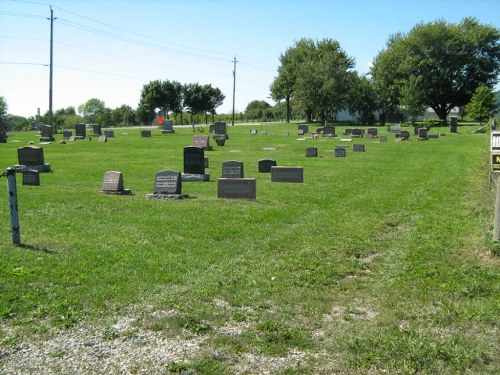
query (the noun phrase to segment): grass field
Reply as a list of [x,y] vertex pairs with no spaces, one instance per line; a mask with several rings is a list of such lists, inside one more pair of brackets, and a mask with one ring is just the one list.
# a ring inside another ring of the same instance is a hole
[[[118,348],[136,342],[140,336],[197,343],[196,349],[178,356],[152,359],[145,355],[121,366],[73,370],[72,352],[62,346],[50,351],[45,373],[76,373],[316,374],[415,373],[450,374],[492,374],[500,372],[497,324],[499,308],[498,244],[491,242],[495,190],[488,184],[489,134],[470,134],[471,127],[460,127],[457,135],[441,129],[445,136],[427,141],[394,142],[394,136],[381,127],[379,133],[388,136],[388,142],[368,139],[354,140],[365,145],[366,153],[355,153],[349,148],[346,158],[334,158],[333,147],[343,143],[338,138],[297,140],[297,124],[256,125],[260,134],[250,135],[248,126],[228,127],[229,139],[204,155],[209,157],[210,182],[184,182],[181,190],[192,198],[179,201],[146,200],[145,195],[152,192],[156,172],[165,169],[183,170],[183,147],[191,144],[192,128],[181,128],[169,136],[154,128],[152,138],[140,138],[138,129],[117,129],[107,143],[81,141],[44,145],[44,156],[54,172],[41,174],[41,187],[23,186],[17,175],[22,247],[12,245],[6,192],[0,195],[0,286],[0,373],[36,373],[31,362],[12,367],[28,341],[38,349],[56,338],[86,329],[107,345]],[[217,199],[217,179],[221,174],[221,163],[227,160],[244,161],[245,177],[257,178],[256,201]],[[281,165],[304,167],[304,183],[273,183],[269,174],[258,173],[258,159],[274,158]],[[9,143],[0,145],[0,171],[17,163],[16,149],[32,141],[39,143],[35,133],[9,133]],[[105,171],[123,171],[125,186],[135,193],[130,196],[112,196],[99,193]],[[319,158],[305,158],[306,147],[317,146]],[[6,178],[0,178],[0,191],[6,191]],[[209,134],[204,127],[194,134]]]

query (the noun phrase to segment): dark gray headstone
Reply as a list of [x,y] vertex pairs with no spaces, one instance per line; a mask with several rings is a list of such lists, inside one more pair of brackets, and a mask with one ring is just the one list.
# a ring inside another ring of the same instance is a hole
[[351,128],[347,128],[345,129],[343,134],[346,135],[350,135],[352,130]]
[[101,135],[102,134],[101,131],[101,125],[92,125],[93,133],[92,135],[97,137]]
[[399,134],[399,138],[401,138],[401,140],[408,140],[410,137],[410,132],[405,130],[401,130]]
[[156,173],[153,191],[154,194],[181,194],[182,192],[181,173],[176,171],[170,170],[164,170]]
[[214,124],[210,124],[209,127],[209,131],[210,133],[214,133],[215,126]]
[[271,169],[272,167],[277,165],[277,164],[276,160],[272,159],[260,159],[258,162],[258,169],[259,173],[271,173]]
[[450,132],[454,132],[453,133],[457,132],[458,120],[458,118],[454,116],[450,116],[449,118],[450,122],[449,128]]
[[152,131],[150,130],[141,130],[141,137],[152,137]]
[[23,180],[22,181],[22,185],[33,186],[40,186],[40,178],[39,171],[35,170],[24,170],[22,173]]
[[48,125],[43,125],[41,128],[41,134],[40,141],[45,142],[50,141],[54,141],[55,139],[53,135],[53,130],[52,126]]
[[244,178],[244,173],[243,162],[239,161],[235,161],[231,160],[232,161],[226,161],[222,163],[222,178]]
[[112,130],[104,130],[104,135],[108,138],[114,138],[114,131]]
[[335,136],[335,127],[331,126],[327,126],[323,128],[323,135],[332,137]]
[[218,190],[217,194],[218,198],[235,199],[245,199],[256,200],[256,179],[252,178],[219,178],[218,181]]
[[306,150],[306,157],[317,157],[317,148],[315,147],[308,147]]
[[72,138],[72,131],[70,130],[64,130],[63,133],[63,138],[66,139],[70,139],[71,136]]
[[346,157],[346,149],[342,147],[336,147],[334,153],[336,158],[337,157]]
[[174,133],[173,122],[170,120],[164,120],[162,127],[162,134],[167,134]]
[[356,152],[364,152],[365,150],[365,145],[363,144],[353,144],[353,151]]
[[35,146],[26,146],[17,149],[18,159],[19,165],[30,166],[38,165],[42,165],[45,163],[44,158],[43,148]]
[[299,132],[301,130],[302,130],[302,134],[307,134],[309,131],[308,125],[306,124],[299,124],[298,127]]
[[84,139],[86,136],[86,125],[82,123],[77,123],[79,124],[75,124],[75,135],[77,139]]
[[418,139],[423,140],[427,140],[428,138],[428,133],[426,128],[419,128],[418,131]]
[[213,132],[217,135],[227,135],[227,126],[226,122],[220,121],[219,122],[215,122]]
[[378,129],[376,128],[368,128],[367,130],[367,134],[370,134],[374,137],[378,136]]
[[273,166],[271,169],[271,182],[281,182],[302,183],[303,181],[303,167],[299,167],[277,166]]
[[184,148],[184,173],[191,174],[205,174],[204,149],[203,147],[188,146]]
[[363,130],[358,128],[355,128],[351,130],[351,137],[354,138],[359,138],[363,137],[364,132]]

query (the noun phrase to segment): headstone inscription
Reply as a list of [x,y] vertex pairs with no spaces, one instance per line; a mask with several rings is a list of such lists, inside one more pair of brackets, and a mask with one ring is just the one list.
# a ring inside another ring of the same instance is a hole
[[449,118],[450,122],[449,129],[450,132],[455,133],[457,132],[458,120],[459,119],[455,116],[450,116]]
[[205,150],[211,150],[211,147],[209,143],[209,136],[205,135],[196,135],[192,137],[192,146],[196,147],[200,147],[204,149]]
[[189,146],[184,148],[184,172],[181,176],[183,181],[209,181],[210,175],[205,173],[205,166],[204,147]]
[[346,157],[346,149],[343,147],[336,147],[334,151],[334,154],[336,158],[341,157]]
[[18,159],[19,164],[14,166],[14,170],[35,170],[41,172],[50,172],[51,170],[50,164],[44,163],[44,157],[43,148],[35,146],[26,146],[17,149]]
[[152,131],[150,130],[141,130],[141,137],[148,137],[146,138],[152,137]]
[[303,167],[278,166],[272,166],[271,169],[271,182],[284,182],[299,183],[303,183]]
[[162,134],[170,134],[175,132],[173,126],[173,122],[170,120],[164,120],[162,127]]
[[258,162],[258,169],[259,173],[271,173],[271,169],[273,166],[277,166],[277,164],[276,160],[272,159],[260,159]]
[[102,134],[101,131],[101,125],[92,125],[93,133],[92,135],[96,137],[100,136]]
[[306,150],[306,157],[317,157],[317,148],[315,147],[308,147]]
[[108,171],[104,174],[101,192],[107,194],[126,195],[131,194],[131,189],[124,189],[124,181],[122,172],[116,171]]
[[40,180],[39,171],[35,170],[23,170],[22,173],[23,180],[22,181],[22,185],[33,186],[40,186]]
[[63,139],[70,139],[72,136],[72,131],[70,130],[64,130],[63,133]]
[[53,130],[52,126],[48,125],[43,125],[41,128],[41,134],[40,141],[42,142],[46,142],[55,141],[55,139],[53,135]]
[[256,178],[218,178],[218,187],[217,196],[218,198],[235,199],[243,199],[256,200]]
[[86,135],[86,125],[83,123],[79,123],[75,124],[75,135],[76,139],[85,139]]
[[114,138],[114,131],[112,130],[104,130],[104,135],[108,138]]
[[363,144],[353,144],[353,151],[356,152],[364,152],[365,150],[365,145]]
[[244,178],[244,173],[243,162],[241,161],[229,160],[231,161],[226,161],[222,163],[222,178]]
[[177,171],[169,170],[158,171],[155,177],[155,180],[153,190],[153,194],[148,194],[146,197],[149,199],[181,199],[186,198],[189,196],[182,193],[182,180],[181,173]]

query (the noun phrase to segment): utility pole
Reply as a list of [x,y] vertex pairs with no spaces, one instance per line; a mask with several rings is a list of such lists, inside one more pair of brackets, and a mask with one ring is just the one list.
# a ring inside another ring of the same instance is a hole
[[233,75],[233,94],[232,119],[232,126],[236,125],[235,124],[235,91],[236,73],[236,63],[239,61],[237,61],[235,56],[234,55],[233,64],[234,62]]
[[54,19],[53,14],[53,10],[51,6],[50,7],[50,60],[49,87],[49,125],[53,127],[53,98],[52,100],[53,92],[53,23]]

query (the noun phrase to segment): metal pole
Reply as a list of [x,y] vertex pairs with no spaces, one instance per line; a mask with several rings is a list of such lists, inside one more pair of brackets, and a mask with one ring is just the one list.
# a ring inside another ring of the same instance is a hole
[[49,87],[49,125],[53,127],[53,22],[54,20],[52,7],[50,5],[50,14],[51,12],[50,21],[50,62]]
[[233,94],[232,113],[232,126],[236,125],[235,124],[235,90],[236,72],[236,66],[237,60],[236,62],[236,58],[234,55],[234,59],[233,61],[234,65],[233,72]]
[[18,211],[17,197],[16,176],[16,171],[10,167],[6,169],[7,182],[8,181],[7,187],[9,198],[10,217],[12,232],[12,238],[13,244],[17,245],[21,245],[20,234],[20,229]]

